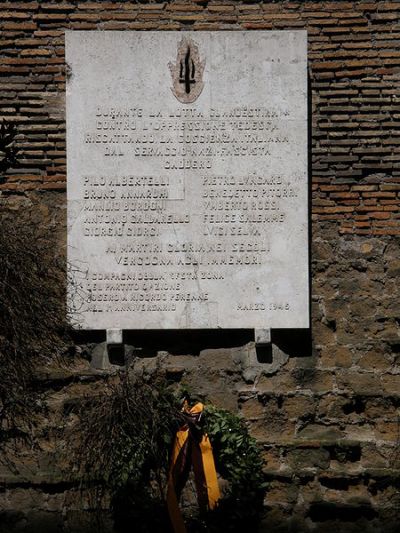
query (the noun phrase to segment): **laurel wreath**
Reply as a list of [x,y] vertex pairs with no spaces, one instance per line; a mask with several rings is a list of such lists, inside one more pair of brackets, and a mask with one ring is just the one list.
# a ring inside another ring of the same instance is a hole
[[[141,377],[131,377],[127,375],[118,382],[106,384],[101,395],[87,399],[76,413],[77,422],[68,447],[72,470],[80,472],[82,487],[93,487],[91,507],[100,510],[110,505],[116,531],[120,532],[131,531],[133,524],[137,533],[168,532],[170,525],[165,498],[165,485],[168,475],[172,447],[176,432],[182,424],[181,401],[164,380],[154,379],[150,382]],[[206,404],[200,430],[207,433],[211,442],[222,495],[217,507],[211,511],[200,511],[192,498],[193,506],[182,509],[188,533],[232,531],[257,531],[257,525],[262,515],[265,487],[261,451],[254,438],[250,436],[244,420],[229,411]],[[189,482],[187,489],[192,490]]]
[[248,429],[243,419],[229,411],[209,405],[205,408],[204,429],[212,443],[217,472],[227,484],[223,492],[223,497],[216,509],[200,520],[209,531],[255,531],[262,516],[263,508],[263,502],[266,486],[263,471],[263,462],[261,451],[254,438],[249,434]]

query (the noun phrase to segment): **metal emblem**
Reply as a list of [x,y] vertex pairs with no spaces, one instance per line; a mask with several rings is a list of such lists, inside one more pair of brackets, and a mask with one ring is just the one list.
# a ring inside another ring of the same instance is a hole
[[168,65],[171,73],[173,85],[171,89],[175,97],[182,103],[192,103],[198,98],[202,91],[204,86],[202,79],[205,66],[205,60],[201,62],[197,44],[190,38],[184,37],[179,44],[176,63],[170,62]]

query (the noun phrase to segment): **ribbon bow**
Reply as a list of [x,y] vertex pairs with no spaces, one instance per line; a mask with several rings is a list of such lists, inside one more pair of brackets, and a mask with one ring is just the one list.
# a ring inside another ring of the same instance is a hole
[[202,415],[204,407],[202,403],[197,403],[191,409],[185,400],[183,408],[186,422],[177,432],[173,449],[167,489],[167,505],[174,532],[179,533],[186,533],[186,528],[179,507],[179,498],[188,478],[191,467],[193,467],[196,488],[199,506],[202,510],[214,509],[220,497],[220,493],[211,444],[207,435],[202,432],[198,425]]

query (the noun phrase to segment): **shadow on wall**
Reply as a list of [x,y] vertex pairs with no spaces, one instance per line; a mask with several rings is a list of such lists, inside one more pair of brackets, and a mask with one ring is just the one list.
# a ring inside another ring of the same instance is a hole
[[[223,349],[243,346],[254,341],[254,330],[248,329],[239,329],[225,330],[192,330],[188,331],[176,330],[124,330],[124,343],[133,347],[138,351],[137,355],[143,357],[155,357],[159,351],[165,351],[173,355],[189,355],[198,356],[203,349]],[[272,355],[272,345],[276,345],[279,349],[290,357],[306,357],[312,354],[311,330],[289,329],[278,329],[271,332],[271,346],[257,347],[257,356],[260,363],[270,363]],[[73,336],[75,344],[100,343],[105,341],[105,330],[93,330],[91,331],[74,331]]]
[[[303,518],[291,518],[282,511],[267,511],[258,533],[365,533],[399,533],[398,524],[393,517],[386,519],[382,517],[369,505],[344,505],[325,502],[320,502],[311,505],[310,512]],[[68,513],[67,517],[57,512],[41,512],[32,512],[28,518],[21,513],[4,512],[0,525],[0,533],[12,533],[18,531],[26,533],[77,533],[116,533],[107,511],[94,516],[89,512],[75,511]],[[126,528],[119,528],[118,533],[135,530],[135,524],[131,522]],[[170,533],[167,525],[163,532],[155,531],[147,533]]]

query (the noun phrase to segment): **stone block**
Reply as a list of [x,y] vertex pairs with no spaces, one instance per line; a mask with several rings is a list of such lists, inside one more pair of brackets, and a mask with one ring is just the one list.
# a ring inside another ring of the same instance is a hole
[[388,373],[381,376],[381,382],[385,393],[396,397],[400,396],[400,374],[390,374]]
[[336,373],[336,380],[338,389],[344,392],[346,391],[365,396],[373,396],[381,394],[382,388],[380,381],[380,376],[372,372],[364,372],[348,370],[338,370]]
[[330,458],[329,451],[323,448],[316,449],[296,448],[295,449],[288,451],[286,455],[286,462],[295,472],[306,469],[323,470],[329,468]]
[[240,410],[242,414],[247,420],[258,419],[263,417],[265,408],[262,404],[258,398],[252,398],[247,400],[240,404]]
[[293,396],[287,397],[284,399],[282,408],[284,412],[289,419],[298,419],[302,417],[313,416],[315,412],[316,407],[318,403],[317,399],[304,395],[298,394]]
[[302,439],[308,439],[314,441],[335,441],[344,437],[344,433],[339,426],[330,425],[330,426],[323,425],[321,424],[311,423],[306,425],[301,429],[297,432],[297,436]]
[[332,346],[326,347],[324,346],[320,348],[320,355],[319,359],[318,364],[322,369],[333,369],[338,367],[342,367],[347,368],[351,367],[353,363],[353,356],[351,348],[348,346],[342,346]]

